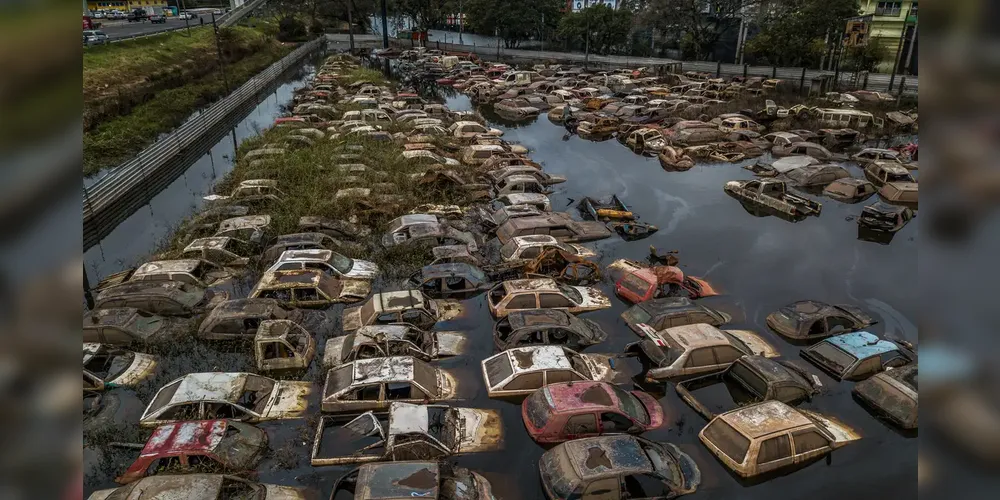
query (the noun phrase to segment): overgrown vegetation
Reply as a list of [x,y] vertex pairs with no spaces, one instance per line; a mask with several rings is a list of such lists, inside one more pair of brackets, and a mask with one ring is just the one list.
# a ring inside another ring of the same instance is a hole
[[107,167],[119,164],[156,140],[159,135],[175,128],[196,110],[213,102],[226,94],[226,87],[219,68],[220,58],[225,67],[231,90],[291,51],[293,46],[279,43],[274,37],[278,26],[265,21],[253,20],[254,27],[237,26],[220,30],[218,49],[211,27],[193,28],[189,37],[183,31],[108,45],[90,47],[84,51],[83,91],[84,95],[84,174],[90,174]]

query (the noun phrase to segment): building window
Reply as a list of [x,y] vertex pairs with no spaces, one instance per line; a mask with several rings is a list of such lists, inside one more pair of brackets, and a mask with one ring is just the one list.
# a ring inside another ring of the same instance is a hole
[[900,15],[902,3],[900,2],[878,2],[875,12],[875,16],[893,17],[897,17]]
[[918,12],[918,2],[913,2],[911,6],[910,13],[910,15],[916,16]]

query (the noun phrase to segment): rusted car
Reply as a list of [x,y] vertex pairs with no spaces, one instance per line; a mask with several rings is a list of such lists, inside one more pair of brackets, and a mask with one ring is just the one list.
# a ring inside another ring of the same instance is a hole
[[786,132],[780,131],[766,134],[762,138],[773,146],[786,147],[792,144],[802,142],[805,140],[798,135],[791,132]]
[[234,238],[224,237],[209,237],[192,240],[182,251],[182,257],[186,259],[204,260],[219,266],[230,267],[244,266],[248,264],[251,256],[256,253],[255,245]]
[[641,336],[646,337],[651,333],[673,327],[702,323],[718,327],[731,321],[732,317],[724,312],[694,303],[687,297],[663,297],[637,303],[622,313],[621,317],[634,332]]
[[482,374],[488,390],[489,397],[503,398],[524,396],[550,383],[556,382],[595,381],[610,381],[618,375],[613,359],[609,354],[582,354],[562,346],[542,345],[516,348],[501,352],[482,361]]
[[299,372],[307,369],[316,353],[316,342],[312,335],[298,324],[288,320],[266,320],[261,322],[254,339],[254,350],[257,372],[280,374],[291,372]]
[[[241,181],[228,196],[214,194],[203,197],[207,202],[214,203],[228,203],[255,204],[279,202],[287,196],[277,186],[277,181],[272,179],[251,179]],[[248,154],[248,159],[254,158]]]
[[821,204],[790,192],[784,181],[756,179],[754,180],[730,181],[725,184],[724,191],[741,202],[744,206],[749,205],[754,208],[761,208],[773,210],[778,213],[793,219],[798,219],[813,215],[818,216],[822,208]]
[[489,279],[479,268],[466,264],[457,263],[453,264],[438,264],[425,266],[419,271],[410,276],[403,284],[404,288],[417,289],[432,297],[459,296],[467,296],[486,289],[489,285]]
[[268,440],[265,432],[251,425],[233,421],[218,419],[171,423],[158,426],[153,432],[142,449],[139,456],[116,481],[120,484],[128,484],[147,476],[160,473],[169,474],[200,472],[248,473],[254,470],[268,448]]
[[177,282],[199,287],[206,288],[218,285],[232,277],[232,275],[217,265],[207,261],[198,259],[181,259],[177,260],[164,260],[147,262],[135,268],[113,274],[103,279],[95,286],[93,290],[102,290],[108,287],[127,282]]
[[907,347],[885,340],[880,339],[875,335],[866,331],[859,331],[830,337],[800,351],[800,355],[838,380],[846,380],[859,381],[881,372],[889,368],[898,368],[916,360],[916,354]]
[[707,324],[696,324],[670,328],[648,335],[647,339],[626,345],[625,352],[639,356],[646,374],[644,379],[648,382],[663,381],[724,370],[743,355],[761,355],[767,357],[777,357],[780,353],[760,335],[750,330],[722,330]]
[[685,152],[683,148],[668,146],[664,146],[657,156],[659,162],[662,168],[668,171],[685,171],[691,169],[695,163],[693,159]]
[[881,199],[888,203],[902,206],[913,209],[917,209],[918,205],[918,183],[914,182],[887,182],[880,188],[878,193]]
[[657,399],[641,391],[626,391],[613,384],[602,382],[579,381],[575,382],[549,384],[531,394],[522,402],[522,419],[529,435],[538,443],[558,443],[573,439],[614,434],[638,434],[660,427],[664,421],[664,412]]
[[552,212],[540,216],[516,218],[508,221],[498,228],[497,236],[501,244],[505,244],[514,237],[535,234],[549,234],[560,241],[577,243],[598,240],[610,237],[612,233],[604,224],[598,221],[575,221],[566,212]]
[[456,121],[447,129],[450,134],[457,138],[472,138],[481,134],[485,134],[495,136],[500,136],[504,133],[498,129],[488,128],[478,122],[472,121]]
[[742,407],[717,416],[699,432],[699,439],[725,466],[740,476],[747,478],[812,461],[861,438],[855,431],[834,419],[811,411],[795,408],[779,401],[766,401],[761,403]]
[[696,398],[692,392],[720,383],[726,386],[735,406],[742,406],[767,400],[776,400],[792,405],[808,400],[820,391],[822,384],[818,378],[801,367],[788,362],[777,361],[763,356],[748,355],[741,357],[724,371],[679,382],[675,386],[676,391],[686,403],[709,421],[717,415],[704,404]]
[[581,245],[561,242],[551,235],[532,235],[514,237],[502,246],[500,250],[500,256],[507,263],[526,263],[537,258],[545,251],[552,248],[561,250],[583,258],[595,257],[596,253]]
[[526,175],[534,177],[539,183],[545,186],[562,183],[566,181],[566,176],[552,175],[538,169],[531,165],[513,165],[489,171],[484,176],[487,181],[491,183],[496,184],[505,179],[517,175]]
[[637,153],[654,155],[657,154],[667,146],[667,142],[659,130],[651,128],[640,128],[630,133],[625,140],[625,145]]
[[268,215],[248,215],[250,216],[235,217],[221,221],[216,229],[214,236],[219,237],[230,237],[254,244],[258,244],[266,241],[271,233],[271,217]]
[[594,282],[602,278],[599,263],[581,257],[574,253],[558,248],[547,248],[537,257],[521,266],[522,272],[527,275],[536,277],[547,276],[567,285],[581,285]]
[[789,185],[804,188],[812,188],[819,189],[839,179],[850,177],[850,173],[845,168],[838,165],[826,164],[804,166],[788,171],[780,175],[779,179],[783,180]]
[[446,461],[398,461],[394,462],[365,464],[341,476],[334,486],[331,497],[339,498],[337,493],[343,491],[352,493],[355,500],[378,500],[386,498],[426,498],[430,500],[493,500],[492,487],[486,478],[468,469],[456,466]]
[[350,334],[328,339],[324,348],[323,363],[324,367],[331,368],[360,359],[383,358],[395,356],[409,356],[425,361],[430,361],[445,357],[456,356],[463,352],[468,340],[463,333],[452,331],[432,331],[422,330],[407,324],[398,324],[365,326]]
[[281,253],[277,260],[266,270],[269,272],[307,270],[316,269],[333,278],[338,278],[356,280],[373,280],[380,272],[377,265],[368,261],[350,258],[331,250],[308,249],[310,250],[287,250]]
[[420,328],[429,328],[439,321],[447,321],[453,319],[463,312],[460,302],[444,299],[431,299],[418,290],[405,290],[394,292],[386,292],[375,294],[361,306],[347,308],[343,311],[342,330],[348,332],[356,330],[363,326],[397,323],[407,323]]
[[478,166],[483,164],[495,155],[501,155],[505,156],[513,153],[508,151],[500,145],[486,145],[474,144],[467,147],[463,150],[461,159],[462,163],[471,166]]
[[[540,216],[546,216],[545,212],[551,212],[551,202],[546,194],[538,193],[509,193],[498,196],[490,202],[491,206],[498,209],[504,207],[516,207],[516,210],[522,211],[518,215],[519,217]],[[534,208],[540,213],[531,215],[523,213],[524,207]],[[498,227],[503,225],[499,218],[495,218],[495,223]],[[506,223],[506,218],[502,220]],[[512,213],[508,210],[508,214]]]
[[596,115],[590,120],[585,120],[578,122],[576,130],[579,136],[586,139],[597,138],[608,138],[616,132],[621,120],[615,117]]
[[94,491],[87,500],[101,500],[125,498],[140,500],[171,498],[194,500],[219,500],[234,492],[246,492],[262,500],[306,500],[311,493],[306,488],[257,483],[236,476],[217,474],[168,474],[150,476],[117,488]]
[[873,148],[865,148],[849,157],[863,167],[875,161],[884,161],[901,163],[900,152],[891,149]]
[[165,316],[191,316],[212,308],[229,298],[228,292],[222,291],[208,290],[183,283],[167,281],[157,282],[135,281],[112,286],[100,291],[95,298],[95,309],[131,307],[147,313]]
[[478,250],[478,242],[472,233],[457,230],[440,221],[437,216],[428,214],[409,214],[397,218],[389,223],[388,230],[381,238],[381,243],[384,248],[390,248],[399,246],[424,245],[434,246],[464,244],[468,246],[470,251],[474,252]]
[[274,299],[293,307],[308,308],[325,308],[336,303],[354,303],[365,299],[371,291],[371,284],[368,280],[336,279],[317,269],[305,269],[293,271],[266,271],[248,297]]
[[621,435],[578,439],[560,444],[545,452],[539,460],[539,469],[543,488],[550,499],[557,500],[586,499],[653,498],[675,498],[696,491],[701,481],[701,473],[695,461],[673,444],[664,442],[660,443],[629,435]]
[[152,376],[155,372],[157,364],[155,357],[146,354],[138,353],[112,346],[94,343],[83,343],[83,391],[101,391],[118,387],[127,387],[134,386]]
[[691,145],[715,142],[722,140],[725,134],[712,124],[695,120],[685,120],[677,123],[662,133],[671,144]]
[[888,204],[880,200],[870,205],[864,207],[858,219],[859,232],[863,230],[871,231],[881,233],[895,233],[902,229],[909,221],[915,217],[913,211],[908,207]]
[[497,318],[501,318],[513,311],[531,309],[558,309],[573,313],[592,311],[611,307],[610,301],[598,288],[563,285],[552,279],[542,278],[533,279],[507,280],[493,287],[488,293],[488,305],[491,313]]
[[846,159],[842,156],[831,152],[820,144],[808,142],[795,142],[784,146],[776,145],[771,149],[771,154],[775,157],[804,155],[812,157],[822,161],[838,161]]
[[278,236],[263,253],[261,259],[265,264],[270,264],[277,260],[283,252],[291,250],[338,250],[342,251],[357,250],[361,248],[356,244],[341,242],[326,234],[322,233],[295,233]]
[[169,342],[171,338],[181,333],[184,327],[184,322],[170,319],[129,307],[89,310],[83,314],[83,343],[96,343],[119,346],[139,346],[164,342]]
[[878,415],[904,430],[914,430],[918,428],[918,364],[911,364],[902,367],[888,370],[856,384],[852,391],[853,396],[863,404],[870,408]]
[[312,384],[308,382],[280,381],[254,374],[234,372],[206,372],[188,374],[166,384],[158,391],[141,416],[138,424],[144,426],[155,426],[166,423],[188,420],[206,420],[223,418],[253,423],[270,420],[296,418],[302,416],[305,412]]
[[494,346],[498,351],[530,345],[562,345],[575,349],[598,344],[606,339],[607,335],[598,324],[590,320],[579,318],[564,310],[544,309],[515,311],[498,320],[493,327]]
[[347,447],[351,451],[335,456],[321,456],[320,452],[330,417],[321,418],[314,442],[311,466],[323,466],[388,461],[400,461],[424,459],[445,459],[464,454],[498,450],[502,443],[503,429],[499,411],[425,404],[420,405],[394,401],[388,406],[388,419],[381,420],[372,412],[365,413],[330,432],[331,436],[338,445]]
[[686,275],[677,266],[661,266],[647,267],[638,262],[626,259],[619,259],[608,266],[609,272],[612,276],[620,276],[615,283],[615,291],[616,295],[632,303],[639,303],[656,298],[684,296],[694,299],[718,295],[717,291],[706,281],[697,277]]
[[845,177],[836,180],[824,187],[822,194],[826,196],[845,203],[856,203],[869,199],[876,191],[874,185],[868,180],[851,177]]
[[895,182],[916,182],[908,170],[900,163],[893,161],[887,161],[877,160],[871,162],[865,166],[864,170],[866,178],[878,187],[881,187],[888,183]]
[[249,207],[238,205],[227,205],[207,209],[195,215],[190,219],[182,223],[177,230],[177,234],[184,235],[184,239],[195,238],[209,236],[215,233],[220,222],[229,218],[247,216],[250,211]]
[[237,340],[252,341],[261,323],[266,320],[289,320],[313,332],[328,330],[332,321],[324,311],[314,311],[291,308],[274,299],[257,298],[255,299],[239,299],[222,302],[209,313],[199,326],[197,335],[199,339],[212,340]]
[[780,308],[766,317],[766,322],[769,328],[781,335],[792,340],[808,340],[815,341],[833,335],[860,330],[878,322],[856,306],[845,304],[833,305],[813,300],[803,300],[794,302]]
[[428,403],[453,399],[456,394],[457,382],[453,374],[432,366],[421,360],[408,356],[393,356],[383,358],[361,359],[347,363],[331,369],[327,372],[322,395],[321,410],[326,413],[347,414],[359,414],[369,411],[385,411],[392,402]]

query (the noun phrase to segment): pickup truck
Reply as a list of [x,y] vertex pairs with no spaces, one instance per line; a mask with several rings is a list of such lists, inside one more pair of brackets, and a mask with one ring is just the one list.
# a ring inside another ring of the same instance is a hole
[[821,204],[789,192],[784,181],[767,179],[758,179],[754,180],[730,181],[725,184],[724,189],[726,193],[743,202],[775,210],[783,214],[793,217],[802,217],[820,214],[822,206]]

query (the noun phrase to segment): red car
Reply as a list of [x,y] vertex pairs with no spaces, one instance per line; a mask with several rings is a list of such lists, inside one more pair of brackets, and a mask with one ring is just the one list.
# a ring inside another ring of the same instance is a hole
[[659,427],[664,422],[664,413],[657,399],[641,391],[626,391],[613,384],[603,382],[580,381],[567,383],[552,383],[536,391],[526,398],[522,404],[522,418],[527,431],[537,443],[557,443],[580,438],[610,434],[639,433]]
[[616,282],[615,291],[617,295],[632,303],[639,303],[659,297],[680,295],[695,299],[718,294],[708,282],[697,277],[687,276],[678,268],[674,266],[658,266],[654,268],[639,268],[626,274]]
[[279,125],[289,123],[307,123],[306,118],[299,116],[289,116],[287,117],[280,117],[275,120],[274,125]]
[[252,425],[221,419],[218,420],[184,421],[161,425],[155,429],[142,450],[139,457],[116,482],[126,484],[157,473],[220,472],[235,473],[254,470],[267,448],[267,434]]

